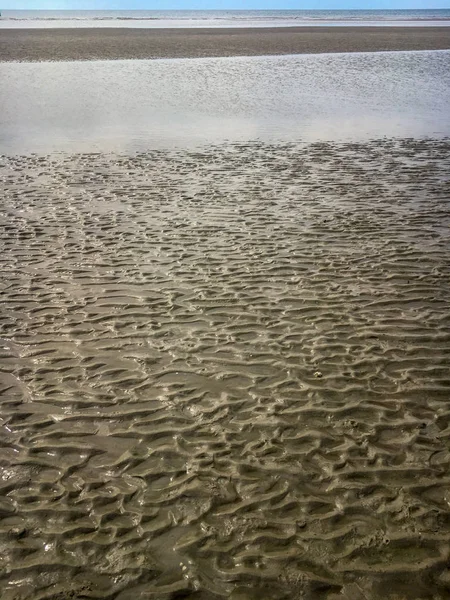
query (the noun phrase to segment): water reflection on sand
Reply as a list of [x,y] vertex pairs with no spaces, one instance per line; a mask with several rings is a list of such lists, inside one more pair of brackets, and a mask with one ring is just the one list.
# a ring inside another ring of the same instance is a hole
[[357,140],[386,136],[438,136],[450,133],[450,115],[448,108],[450,97],[450,51],[436,52],[410,52],[299,56],[141,61],[110,61],[60,63],[0,64],[1,91],[0,134],[0,149],[19,152],[65,150],[126,150],[256,139],[269,141],[302,139],[309,142],[318,139]]

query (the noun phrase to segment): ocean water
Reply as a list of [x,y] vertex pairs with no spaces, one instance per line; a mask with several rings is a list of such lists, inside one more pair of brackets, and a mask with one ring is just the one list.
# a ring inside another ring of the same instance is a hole
[[450,24],[450,9],[421,10],[269,10],[251,11],[247,10],[211,11],[155,11],[147,10],[133,11],[123,10],[111,11],[27,10],[4,10],[0,21],[0,28],[27,27],[147,27],[262,27],[316,25],[326,24],[331,25],[411,25],[435,25]]

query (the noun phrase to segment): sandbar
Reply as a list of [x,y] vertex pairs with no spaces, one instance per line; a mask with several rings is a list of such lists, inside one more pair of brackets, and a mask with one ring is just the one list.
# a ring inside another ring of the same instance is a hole
[[275,55],[321,53],[397,51],[438,50],[450,49],[450,27],[442,26],[430,27],[326,26],[278,28],[149,29],[109,28],[71,29],[28,29],[0,30],[0,61],[50,61],[179,58]]

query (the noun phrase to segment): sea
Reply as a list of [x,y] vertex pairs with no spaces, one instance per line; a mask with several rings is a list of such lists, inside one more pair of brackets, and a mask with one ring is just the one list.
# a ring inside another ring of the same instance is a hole
[[210,27],[274,27],[324,25],[376,25],[380,26],[405,25],[409,26],[450,24],[450,9],[425,9],[421,10],[169,10],[103,10],[99,11],[89,10],[1,10],[0,28],[87,27],[131,27],[162,28],[166,27],[187,28]]

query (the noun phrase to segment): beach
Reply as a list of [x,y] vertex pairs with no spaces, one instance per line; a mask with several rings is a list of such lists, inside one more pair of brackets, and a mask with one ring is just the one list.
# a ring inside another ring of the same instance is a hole
[[78,60],[219,57],[224,56],[248,56],[310,53],[364,52],[450,49],[450,26],[424,27],[370,27],[303,26],[296,27],[220,29],[132,29],[110,28],[66,29],[0,29],[0,61]]
[[444,600],[450,597],[450,251],[450,73],[448,28],[367,27],[221,30],[27,29],[0,30],[0,223],[1,310],[0,317],[0,600],[178,600]]
[[2,484],[2,598],[32,598],[36,589],[82,597],[173,598],[175,592],[210,598],[301,597],[336,599],[359,590],[368,598],[426,598],[417,594],[448,589],[448,519],[450,321],[448,308],[450,285],[447,141],[394,140],[361,144],[226,145],[201,151],[158,151],[129,156],[96,154],[2,158],[2,299],[2,460],[9,466]]

